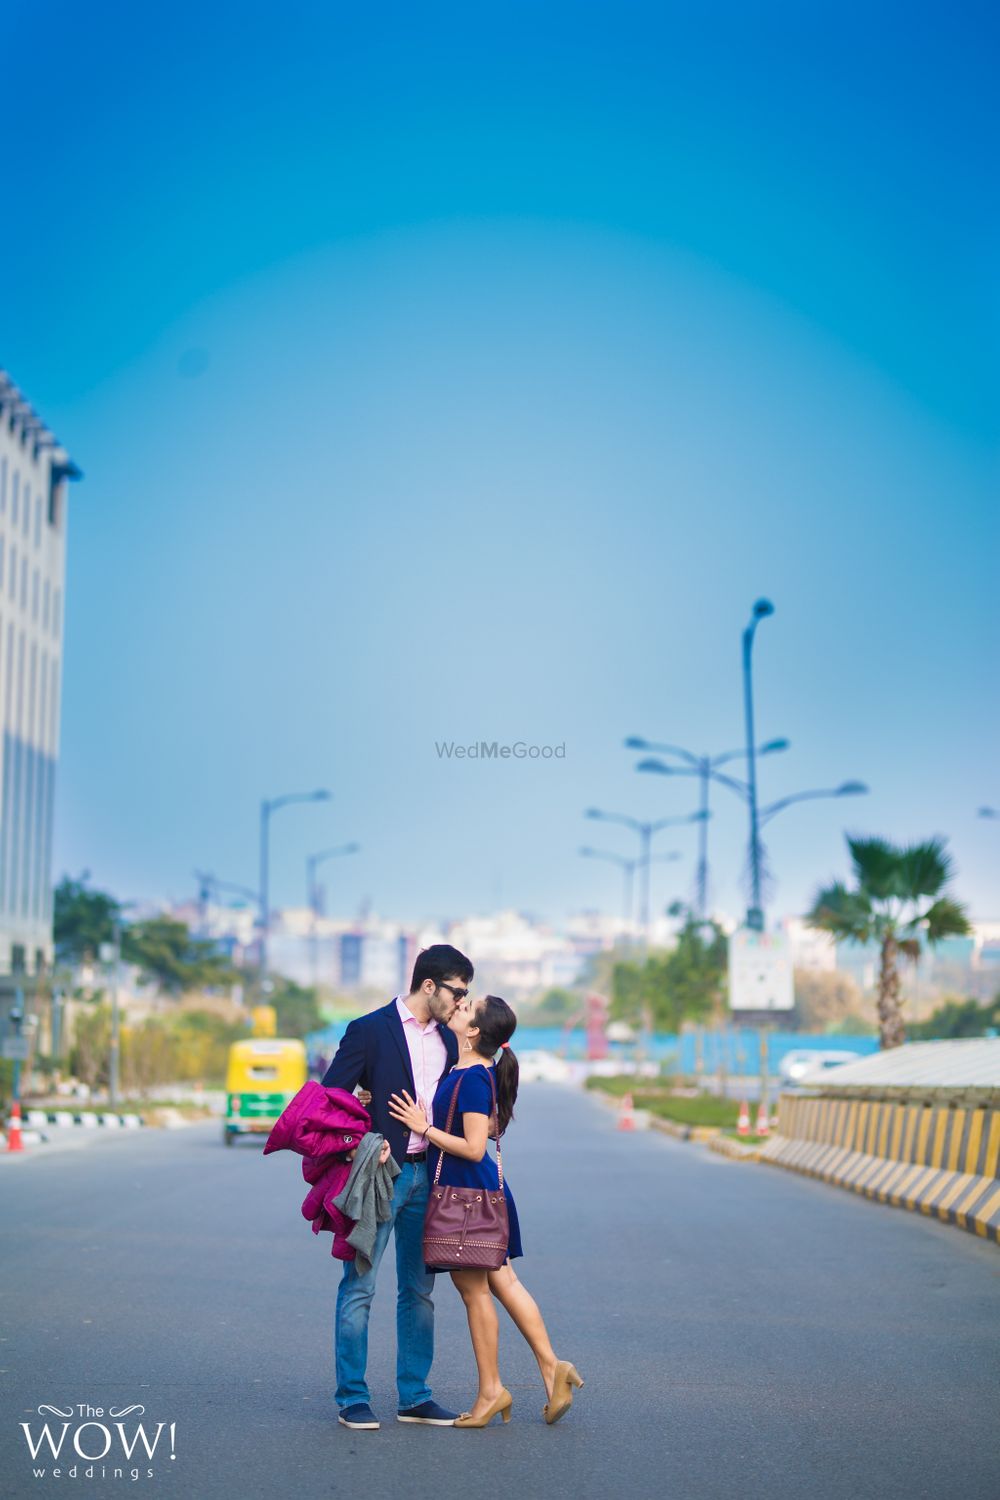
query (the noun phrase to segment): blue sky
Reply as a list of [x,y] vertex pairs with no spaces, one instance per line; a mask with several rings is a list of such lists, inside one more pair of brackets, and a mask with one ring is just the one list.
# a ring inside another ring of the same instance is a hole
[[[282,812],[274,825],[274,896],[301,900],[307,852],[356,838],[363,853],[330,869],[330,906],[348,912],[365,896],[386,914],[442,916],[508,904],[552,916],[619,901],[616,872],[575,856],[581,842],[630,852],[629,835],[581,819],[590,804],[651,818],[690,810],[691,784],[637,775],[620,741],[632,732],[715,752],[742,740],[738,639],[753,598],[768,594],[778,609],[757,636],[760,734],[794,745],[762,770],[765,798],[862,777],[871,797],[788,810],[771,835],[775,912],[801,910],[819,880],[843,871],[843,827],[908,838],[947,833],[976,916],[1000,916],[1000,826],[975,820],[977,805],[1000,802],[996,736],[997,382],[994,19],[985,5],[919,13],[902,5],[671,5],[343,6],[136,6],[17,4],[7,10],[11,54],[47,60],[8,75],[8,115],[24,136],[6,162],[2,360],[87,473],[72,495],[56,871],[85,869],[126,898],[188,895],[195,865],[252,885],[259,797],[326,784],[331,806]],[[436,739],[566,742],[565,760],[483,766],[436,759]],[[711,848],[716,901],[739,911],[743,809],[720,791]],[[657,904],[690,889],[693,835],[662,836],[686,858],[655,874]]]

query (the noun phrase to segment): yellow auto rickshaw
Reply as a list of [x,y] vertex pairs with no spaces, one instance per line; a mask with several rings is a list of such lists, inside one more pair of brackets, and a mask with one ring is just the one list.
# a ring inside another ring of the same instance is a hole
[[301,1040],[269,1037],[234,1042],[229,1049],[226,1086],[227,1100],[224,1127],[224,1144],[231,1147],[237,1134],[268,1134],[282,1111],[307,1080],[307,1057],[305,1044]]

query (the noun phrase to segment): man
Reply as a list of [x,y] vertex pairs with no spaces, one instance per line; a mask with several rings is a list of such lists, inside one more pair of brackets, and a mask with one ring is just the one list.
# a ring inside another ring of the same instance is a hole
[[471,962],[453,946],[438,943],[422,951],[416,959],[409,993],[349,1024],[322,1084],[352,1092],[359,1084],[372,1095],[368,1106],[374,1129],[384,1135],[401,1172],[395,1182],[391,1221],[379,1225],[370,1272],[359,1276],[355,1262],[345,1261],[336,1306],[336,1395],[340,1423],[353,1429],[374,1430],[381,1426],[371,1407],[366,1378],[369,1316],[378,1269],[391,1229],[395,1236],[397,1275],[397,1380],[399,1421],[443,1426],[452,1425],[456,1415],[434,1403],[427,1381],[433,1358],[433,1273],[426,1272],[423,1254],[423,1227],[428,1194],[426,1137],[417,1137],[388,1113],[389,1095],[407,1090],[430,1113],[437,1084],[458,1058],[457,1041],[446,1024],[466,997],[474,971]]

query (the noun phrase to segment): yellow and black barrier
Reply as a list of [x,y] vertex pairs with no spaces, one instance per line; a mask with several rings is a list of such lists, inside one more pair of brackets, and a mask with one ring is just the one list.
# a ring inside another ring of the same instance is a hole
[[758,1159],[795,1170],[892,1205],[920,1211],[1000,1244],[1000,1105],[917,1100],[783,1094],[779,1101],[778,1133],[762,1148]]

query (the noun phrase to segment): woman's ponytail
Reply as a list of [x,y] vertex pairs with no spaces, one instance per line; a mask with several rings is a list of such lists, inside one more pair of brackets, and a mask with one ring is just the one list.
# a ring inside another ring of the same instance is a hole
[[498,1118],[498,1135],[502,1135],[513,1116],[513,1108],[517,1097],[519,1078],[519,1065],[516,1054],[506,1046],[501,1052],[496,1066],[497,1074]]
[[492,1059],[499,1050],[496,1068],[497,1080],[498,1136],[503,1134],[512,1118],[518,1090],[519,1066],[517,1058],[509,1046],[509,1040],[516,1028],[517,1020],[513,1009],[499,996],[487,995],[477,1016],[479,1035],[475,1050],[483,1057]]

